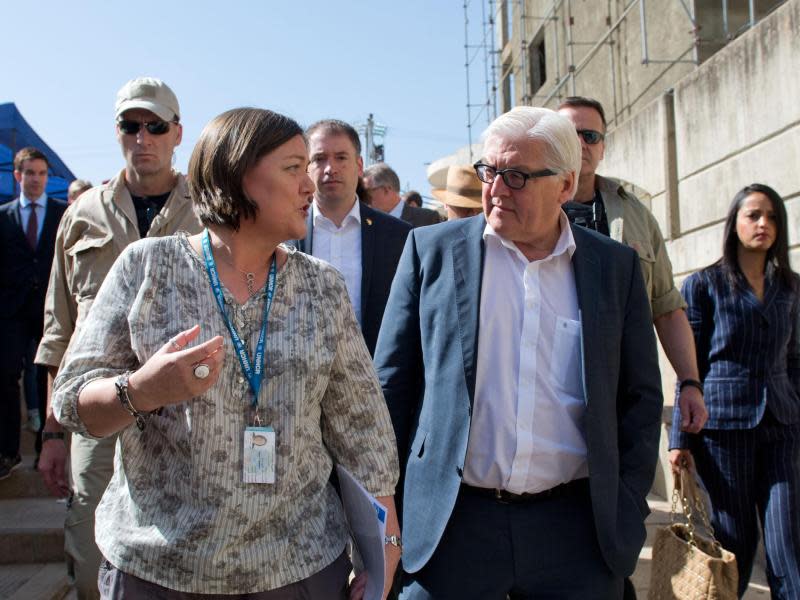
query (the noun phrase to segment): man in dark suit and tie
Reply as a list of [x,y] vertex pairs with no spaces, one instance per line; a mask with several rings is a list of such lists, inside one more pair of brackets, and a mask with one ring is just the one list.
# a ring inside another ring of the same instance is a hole
[[494,121],[484,135],[484,151],[475,169],[482,182],[483,215],[411,231],[396,273],[374,359],[393,421],[403,468],[403,599],[621,598],[623,577],[632,573],[645,538],[646,496],[652,483],[657,457],[662,403],[659,368],[648,300],[635,251],[580,227],[572,228],[560,206],[573,196],[581,163],[581,149],[571,121],[545,108],[518,107]]
[[[46,196],[45,190],[48,178],[48,162],[45,154],[30,147],[19,150],[14,159],[14,176],[22,191],[18,198],[0,207],[0,319],[4,339],[0,351],[0,479],[7,477],[20,462],[19,450],[21,414],[19,380],[26,355],[32,343],[37,344],[42,335],[44,303],[53,256],[55,238],[59,222],[66,208],[66,203]],[[40,420],[44,422],[43,405],[46,398],[46,371],[40,367],[31,365],[36,371],[39,400]]]
[[404,202],[400,194],[400,181],[396,172],[384,163],[377,163],[366,168],[364,172],[364,183],[370,199],[370,206],[409,223],[414,227],[436,224],[442,220],[435,210],[412,206]]
[[342,273],[368,349],[373,354],[392,280],[410,225],[371,208],[359,200],[356,191],[363,168],[359,136],[353,127],[342,121],[330,119],[317,122],[307,129],[310,160],[308,171],[316,187],[312,207],[309,213],[306,239],[296,241],[300,250],[329,262]]

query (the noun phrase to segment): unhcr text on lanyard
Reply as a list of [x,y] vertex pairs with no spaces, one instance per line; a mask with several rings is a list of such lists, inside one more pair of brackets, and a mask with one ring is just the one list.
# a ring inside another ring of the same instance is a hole
[[244,375],[248,382],[252,392],[251,408],[257,420],[258,401],[265,361],[265,343],[267,332],[268,318],[276,286],[277,272],[277,257],[273,255],[267,281],[265,285],[265,299],[261,328],[256,348],[254,360],[250,359],[246,345],[237,331],[235,326],[225,310],[224,299],[217,269],[212,252],[209,231],[205,228],[202,239],[203,253],[210,282],[217,304],[230,335]]

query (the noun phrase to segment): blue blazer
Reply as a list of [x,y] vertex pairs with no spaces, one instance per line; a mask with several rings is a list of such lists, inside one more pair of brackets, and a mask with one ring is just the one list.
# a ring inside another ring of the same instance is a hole
[[48,198],[45,215],[36,249],[30,247],[22,227],[19,198],[0,206],[0,304],[4,318],[16,318],[23,312],[27,314],[41,314],[43,319],[45,299],[54,252],[56,235],[60,221],[67,207],[66,202],[53,198]]
[[[363,203],[359,203],[361,222],[361,246],[362,268],[361,291],[361,328],[369,353],[373,355],[391,285],[408,233],[412,228],[410,224],[371,208]],[[302,252],[313,255],[313,221],[312,212],[310,209],[307,221],[307,233],[304,239],[291,242]]]
[[[482,215],[411,231],[394,280],[376,350],[375,363],[395,429],[404,481],[402,516],[404,545],[403,566],[407,572],[416,572],[425,565],[437,547],[456,502],[465,461],[475,387],[484,245],[482,235],[487,221]],[[645,538],[646,496],[652,483],[657,458],[662,401],[657,353],[650,309],[635,251],[587,229],[572,227],[577,249],[572,258],[582,325],[582,365],[587,404],[585,420],[591,495],[598,540],[608,566],[619,575],[632,573]]]
[[[762,419],[767,406],[778,421],[784,424],[800,423],[800,340],[798,336],[798,318],[800,314],[800,295],[788,289],[769,273],[766,278],[763,303],[759,301],[752,290],[732,290],[719,265],[713,265],[690,276],[683,284],[682,293],[688,304],[687,315],[694,334],[700,375],[704,383],[704,395],[709,418],[704,428],[730,430],[754,428]],[[688,435],[680,432],[678,408],[674,411],[670,447],[688,448]]]

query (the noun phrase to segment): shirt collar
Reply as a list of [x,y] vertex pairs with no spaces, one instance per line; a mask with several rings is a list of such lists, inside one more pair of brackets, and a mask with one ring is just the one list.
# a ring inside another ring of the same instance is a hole
[[45,192],[38,198],[32,200],[28,199],[21,191],[20,196],[20,205],[22,209],[27,208],[28,204],[34,203],[39,206],[42,207],[46,206],[47,197]]
[[[560,234],[555,246],[547,259],[568,253],[570,260],[576,250],[576,245],[568,219],[565,213],[561,211],[559,218]],[[494,231],[492,227],[487,223],[482,236],[485,242],[490,237],[496,240],[519,257],[523,259],[526,263],[530,262],[519,249],[515,243],[504,238]]]
[[388,214],[399,219],[400,219],[404,208],[404,202],[401,198]]
[[[361,221],[360,204],[358,196],[355,196],[353,205],[345,217],[342,222],[342,227],[348,224],[348,222],[354,221],[360,225]],[[322,214],[319,208],[318,203],[315,197],[312,203],[312,220],[315,226],[322,220],[324,220],[329,223],[333,222],[323,214]]]

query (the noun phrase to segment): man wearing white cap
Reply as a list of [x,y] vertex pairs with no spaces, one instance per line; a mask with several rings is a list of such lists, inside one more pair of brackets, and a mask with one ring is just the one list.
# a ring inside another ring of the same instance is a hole
[[[173,151],[182,138],[179,103],[173,91],[161,80],[141,76],[126,83],[118,92],[115,108],[116,131],[125,161],[125,168],[113,179],[84,193],[68,210],[60,224],[45,306],[45,330],[36,358],[37,363],[48,367],[50,388],[69,343],[87,313],[109,269],[126,246],[140,238],[170,235],[180,230],[198,233],[202,226],[193,211],[184,176],[172,169]],[[116,436],[97,440],[74,435],[70,451],[72,487],[65,527],[65,552],[79,598],[99,598],[97,579],[101,555],[95,543],[94,512],[112,474]],[[66,450],[63,431],[48,406],[39,469],[51,492],[60,497],[70,492],[65,475]]]
[[447,174],[446,185],[445,189],[433,189],[431,194],[445,206],[448,221],[475,216],[482,212],[481,196],[482,192],[481,183],[476,174],[473,165],[454,165],[449,167]]

